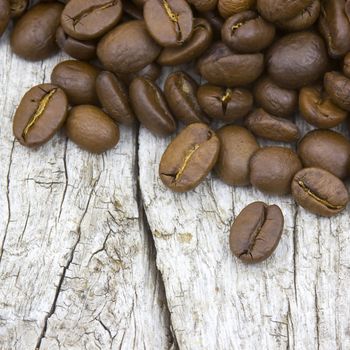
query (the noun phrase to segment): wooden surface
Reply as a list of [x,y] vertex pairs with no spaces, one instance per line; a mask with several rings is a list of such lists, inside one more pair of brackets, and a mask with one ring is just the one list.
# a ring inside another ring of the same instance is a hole
[[[211,176],[195,190],[186,194],[173,194],[161,184],[157,171],[161,155],[170,140],[154,137],[146,130],[121,128],[121,140],[118,147],[101,156],[89,155],[67,140],[62,132],[44,146],[36,150],[25,149],[14,139],[12,133],[12,117],[22,95],[33,85],[49,81],[53,66],[66,57],[60,55],[44,62],[28,63],[12,55],[6,34],[0,41],[0,108],[1,112],[0,147],[0,350],[69,349],[151,349],[217,350],[254,349],[350,349],[350,217],[348,211],[332,219],[318,218],[297,207],[289,196],[281,198],[266,196],[251,188],[232,188]],[[255,200],[262,200],[280,205],[285,216],[285,229],[280,243],[273,257],[258,265],[247,266],[232,257],[228,245],[228,232],[233,219],[243,207]],[[308,128],[300,122],[304,131]]]

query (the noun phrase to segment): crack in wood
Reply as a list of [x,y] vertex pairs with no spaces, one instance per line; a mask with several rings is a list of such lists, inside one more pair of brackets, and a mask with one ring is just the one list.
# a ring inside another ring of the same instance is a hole
[[297,303],[298,303],[297,284],[296,279],[297,281],[297,261],[296,263],[297,253],[298,240],[297,235],[297,227],[298,211],[299,211],[297,206],[295,206],[295,210],[293,218],[293,229],[292,233],[293,237],[293,276],[294,294],[296,302]]

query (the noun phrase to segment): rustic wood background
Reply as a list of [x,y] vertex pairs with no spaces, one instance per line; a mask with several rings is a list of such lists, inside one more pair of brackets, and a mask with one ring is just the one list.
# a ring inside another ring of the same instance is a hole
[[[101,156],[92,155],[79,149],[61,133],[44,146],[34,150],[23,148],[14,138],[12,132],[12,117],[22,95],[33,85],[50,81],[51,70],[56,63],[66,58],[61,54],[43,62],[28,63],[11,54],[7,33],[0,41],[0,136],[1,140],[0,155],[0,350],[117,349],[148,349],[152,350],[173,349],[194,350],[277,349],[350,349],[350,218],[348,210],[334,219],[318,218],[297,207],[289,196],[281,198],[266,196],[251,188],[232,188],[211,176],[195,190],[186,194],[175,194],[166,189],[159,180],[157,172],[160,158],[170,139],[156,138],[143,128],[136,130],[121,127],[121,140],[118,147]],[[231,222],[243,207],[255,200],[262,200],[280,205],[285,215],[285,231],[275,254],[264,263],[247,267],[231,255],[228,244],[228,235]],[[309,128],[298,122],[304,132]]]

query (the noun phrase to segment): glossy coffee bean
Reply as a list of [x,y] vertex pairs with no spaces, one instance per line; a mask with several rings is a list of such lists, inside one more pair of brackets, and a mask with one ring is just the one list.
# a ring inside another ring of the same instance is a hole
[[81,148],[90,152],[100,154],[116,146],[119,141],[119,127],[113,122],[111,118],[100,109],[94,106],[88,105],[81,105],[72,108],[69,113],[66,124],[66,131],[69,138]]
[[292,122],[284,118],[277,117],[273,115],[268,113],[261,108],[256,110],[249,114],[245,120],[245,126],[254,134],[259,137],[275,141],[288,142],[293,142],[297,141],[300,137],[300,132],[297,126]]
[[350,78],[350,53],[349,53],[345,56],[343,66],[343,71],[344,75],[348,78]]
[[218,0],[188,0],[188,3],[193,5],[197,11],[198,10],[200,12],[205,12],[214,10],[216,8]]
[[232,125],[221,127],[217,132],[217,135],[220,141],[220,150],[218,160],[215,166],[215,171],[220,179],[227,184],[237,186],[245,186],[250,184],[249,176],[249,163],[252,156],[259,148],[259,146],[255,138],[250,131],[240,126]]
[[140,77],[133,80],[129,88],[129,93],[132,107],[139,121],[149,130],[153,133],[160,136],[167,136],[176,131],[176,123],[168,107],[163,94],[157,85],[150,80]]
[[344,210],[349,200],[349,194],[343,182],[337,177],[325,170],[317,168],[305,168],[297,173],[294,178],[292,184],[292,194],[296,202],[302,207],[315,214],[328,217],[334,216]]
[[81,61],[67,60],[56,65],[51,74],[51,82],[61,87],[66,92],[69,101],[71,105],[90,104],[97,104],[98,102],[95,83],[100,70],[89,64]]
[[256,0],[218,0],[218,10],[222,17],[227,18],[235,14],[245,11],[253,9],[255,6]]
[[281,87],[292,89],[296,89],[310,84],[321,78],[327,69],[329,63],[325,45],[321,37],[313,32],[304,31],[287,35],[283,37],[274,43],[267,56],[267,67],[270,77]]
[[242,210],[233,223],[231,227],[230,236],[230,249],[235,256],[246,263],[257,263],[266,260],[275,250],[280,240],[283,231],[284,223],[284,218],[281,209],[276,205],[268,205],[262,202],[255,202],[250,204]]
[[123,82],[118,79],[113,73],[106,71],[102,71],[98,76],[96,80],[96,91],[100,102],[103,107],[106,111],[108,115],[116,121],[126,125],[131,125],[135,123],[136,119],[133,112],[131,108],[129,99],[128,92]]
[[253,104],[253,96],[248,90],[241,88],[232,89],[220,87],[208,84],[200,86],[197,93],[198,102],[205,113],[212,118],[221,120],[227,122],[231,122],[242,118],[248,114],[252,110]]
[[326,91],[329,95],[332,101],[337,105],[346,111],[350,111],[350,79],[338,72],[333,71],[331,72],[327,72],[324,77],[324,87]]
[[60,22],[60,17],[63,7],[63,5],[59,3],[40,3],[33,7],[20,18],[13,29],[11,36],[11,47],[14,53],[23,58],[30,60],[42,60],[52,55],[57,49],[55,38],[55,34]]
[[350,143],[345,136],[337,132],[330,130],[313,130],[305,135],[298,145],[298,154],[303,163],[304,167],[315,167],[322,168],[332,173],[339,178],[343,179],[347,176],[350,159]]
[[90,40],[98,38],[113,28],[120,20],[122,13],[122,4],[121,0],[72,0],[67,3],[62,13],[61,24],[65,32],[72,37],[79,40]]
[[233,50],[244,53],[252,53],[259,52],[268,47],[272,42],[275,36],[275,27],[261,17],[254,11],[246,11],[233,15],[226,20],[222,29],[222,39],[225,44]]
[[149,33],[158,44],[164,47],[173,47],[180,46],[191,37],[193,28],[193,16],[191,8],[188,3],[184,0],[147,0],[144,6],[143,11],[145,22]]
[[299,109],[302,116],[308,123],[318,128],[326,129],[335,127],[341,123],[346,119],[348,115],[347,111],[342,109],[332,102],[329,96],[323,89],[324,88],[320,85],[311,86],[305,87],[300,90],[299,101]]
[[264,57],[262,53],[248,54],[239,54],[232,51],[223,43],[220,42],[213,45],[211,49],[203,56],[201,58],[198,63],[198,68],[200,73],[208,82],[212,84],[226,87],[239,86],[243,86],[251,83],[257,79],[262,73],[264,66]]
[[209,128],[206,124],[200,123],[196,123],[188,126],[171,142],[165,151],[161,159],[159,169],[160,177],[165,186],[176,192],[185,192],[190,190],[199,185],[209,173],[214,166],[218,157],[220,145],[219,140],[214,131]]
[[10,6],[10,14],[11,18],[16,18],[21,16],[26,10],[28,6],[28,0],[9,0]]
[[10,20],[10,8],[9,1],[7,0],[0,0],[0,38],[4,31],[5,31]]
[[291,182],[294,176],[302,167],[301,161],[295,152],[288,148],[276,147],[266,147],[259,150],[253,155],[250,161],[250,183],[259,190],[268,194],[283,195],[290,193],[290,188]]
[[155,81],[160,77],[161,73],[161,68],[159,65],[155,63],[151,63],[140,70],[136,72],[126,74],[122,74],[118,73],[117,75],[125,84],[130,85],[133,79],[134,79],[138,77],[142,77],[150,80]]
[[57,86],[49,84],[41,84],[30,89],[23,97],[17,109],[13,119],[13,132],[17,140],[23,145],[29,147],[35,147],[43,144],[53,137],[53,136],[61,127],[65,121],[67,115],[68,103],[65,93]]

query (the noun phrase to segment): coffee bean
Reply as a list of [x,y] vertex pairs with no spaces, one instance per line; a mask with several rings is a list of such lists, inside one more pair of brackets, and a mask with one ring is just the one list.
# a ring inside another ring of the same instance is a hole
[[0,38],[2,34],[3,34],[7,27],[10,20],[10,8],[9,1],[7,0],[0,0]]
[[214,38],[218,40],[221,40],[221,30],[224,23],[224,19],[215,11],[211,11],[207,12],[201,13],[201,16],[207,20],[210,24],[211,28],[212,29]]
[[284,218],[281,209],[276,205],[268,205],[262,202],[255,202],[250,204],[242,210],[233,223],[231,227],[230,236],[230,247],[233,254],[245,263],[257,263],[267,259],[275,250],[280,240],[283,231],[284,223]]
[[139,121],[148,129],[153,133],[160,136],[168,136],[176,130],[176,123],[167,105],[163,94],[159,87],[152,82],[151,80],[140,77],[133,80],[129,88],[130,99],[133,108]]
[[160,177],[165,186],[176,192],[185,192],[197,187],[209,173],[214,166],[217,160],[220,146],[218,137],[206,124],[200,123],[196,123],[188,126],[170,143],[163,155],[160,162],[159,171]]
[[10,5],[10,15],[12,18],[16,18],[21,16],[26,10],[28,6],[28,0],[11,0],[9,1]]
[[[350,53],[348,53],[345,57],[344,59],[343,70],[344,75],[348,78],[350,78]],[[350,2],[348,3],[350,4]],[[350,5],[348,6],[350,7]]]
[[130,85],[133,79],[137,78],[138,77],[142,77],[150,80],[155,81],[160,77],[161,73],[161,68],[158,64],[154,63],[151,63],[140,70],[136,72],[124,74],[118,73],[117,75],[125,84]]
[[90,152],[100,154],[116,146],[119,141],[119,127],[113,122],[111,118],[100,109],[91,105],[81,105],[72,108],[69,113],[66,124],[66,131],[69,138],[81,148]]
[[41,84],[30,89],[23,97],[17,109],[13,119],[13,132],[17,140],[23,145],[29,147],[35,147],[43,144],[53,137],[53,136],[61,127],[65,121],[67,115],[68,103],[65,93],[57,86],[49,84]]
[[350,111],[350,79],[346,77],[342,74],[338,72],[333,71],[331,72],[327,72],[324,77],[324,87],[326,91],[329,95],[332,101],[337,105],[346,111]]
[[259,148],[259,146],[254,136],[246,129],[240,126],[232,125],[221,127],[217,132],[217,135],[220,141],[220,150],[218,160],[215,166],[215,170],[219,178],[227,184],[237,186],[244,186],[250,184],[249,175],[249,163],[252,156]]
[[315,214],[328,217],[334,216],[344,210],[349,200],[348,192],[345,186],[341,180],[332,174],[325,170],[317,168],[305,168],[297,173],[294,178],[292,184],[292,194],[296,202],[302,207]]
[[188,3],[192,4],[199,12],[204,12],[211,11],[215,9],[217,5],[217,0],[188,0]]
[[235,14],[245,11],[253,9],[255,6],[256,0],[218,0],[218,10],[222,17],[227,18]]
[[127,1],[124,1],[123,4],[123,9],[124,15],[128,15],[129,18],[127,19],[133,19],[142,20],[143,18],[143,16],[142,9],[141,9],[131,2]]

